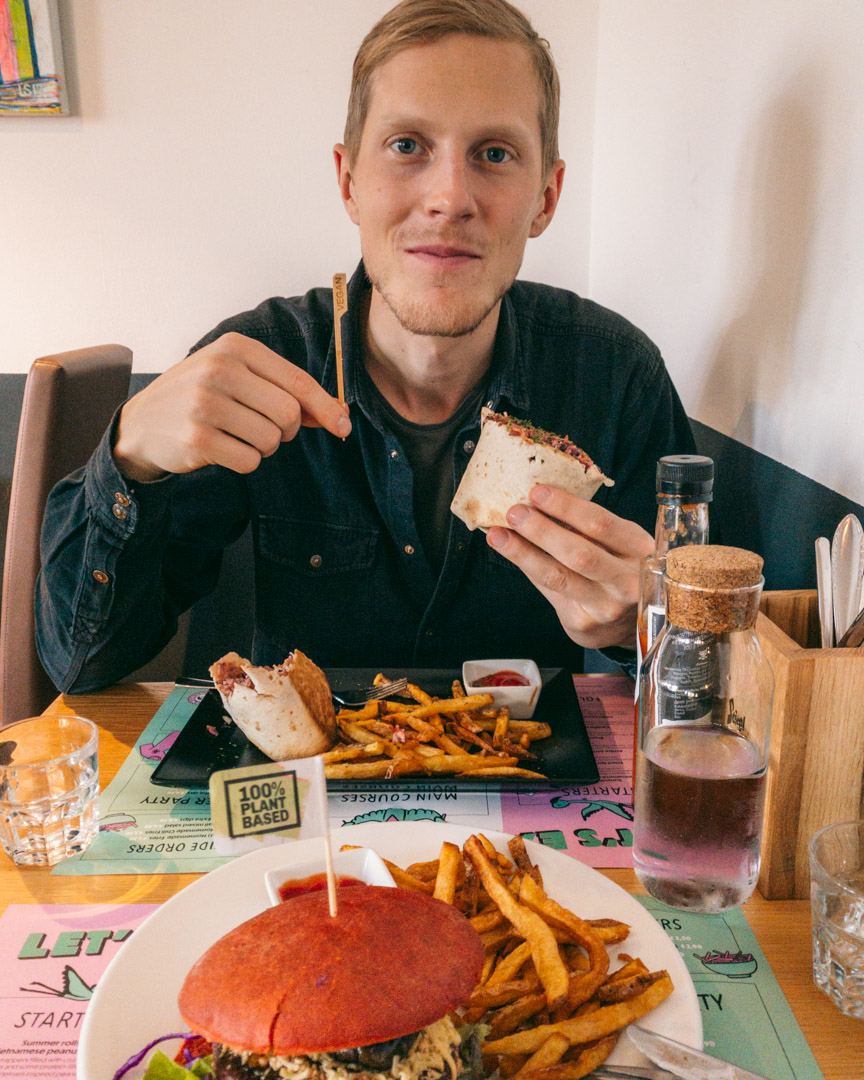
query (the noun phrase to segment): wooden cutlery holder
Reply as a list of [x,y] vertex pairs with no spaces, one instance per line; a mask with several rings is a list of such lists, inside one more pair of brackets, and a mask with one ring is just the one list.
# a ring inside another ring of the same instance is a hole
[[774,671],[775,689],[759,890],[766,899],[809,898],[808,844],[812,834],[825,825],[862,816],[864,789],[864,648],[820,649],[819,621],[816,590],[764,592],[756,628],[761,646]]

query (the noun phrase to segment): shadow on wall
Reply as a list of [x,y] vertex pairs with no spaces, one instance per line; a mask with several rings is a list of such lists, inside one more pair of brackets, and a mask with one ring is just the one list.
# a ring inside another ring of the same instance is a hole
[[766,109],[761,123],[753,135],[750,157],[742,169],[741,201],[747,203],[732,221],[731,267],[736,273],[727,309],[738,312],[720,336],[703,386],[697,414],[714,429],[731,432],[736,440],[780,457],[781,442],[774,424],[771,402],[796,390],[791,362],[807,279],[810,235],[813,226],[820,152],[816,118],[820,93],[816,75],[806,70],[790,83],[789,90]]
[[691,420],[699,451],[713,458],[716,466],[714,497],[710,512],[712,541],[741,547],[760,553],[765,560],[764,573],[767,590],[816,588],[814,543],[819,535],[831,538],[841,519],[852,512],[864,523],[864,508],[796,471],[701,423]]
[[720,541],[758,551],[764,558],[767,589],[815,588],[814,540],[820,535],[831,537],[839,521],[850,512],[862,518],[862,507],[779,462],[788,433],[777,430],[775,403],[805,395],[814,375],[796,354],[802,331],[801,319],[811,281],[811,236],[815,227],[822,155],[819,120],[823,88],[819,72],[804,68],[762,115],[741,171],[740,211],[731,222],[731,271],[736,274],[727,307],[737,313],[720,336],[703,386],[697,413],[705,423],[692,422],[700,451],[714,458],[717,467],[712,522]]

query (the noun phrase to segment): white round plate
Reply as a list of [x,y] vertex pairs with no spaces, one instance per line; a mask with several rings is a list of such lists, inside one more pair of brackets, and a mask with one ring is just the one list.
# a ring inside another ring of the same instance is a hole
[[[110,1080],[124,1062],[157,1036],[186,1030],[175,1003],[187,971],[206,949],[229,930],[270,906],[264,872],[305,860],[321,850],[320,838],[261,849],[227,864],[191,884],[156,910],[120,949],[99,980],[82,1025],[77,1056],[77,1080]],[[547,893],[584,918],[616,918],[629,924],[632,930],[620,950],[642,958],[650,970],[667,969],[675,986],[674,993],[648,1016],[647,1027],[695,1048],[702,1048],[702,1023],[698,1000],[686,966],[666,933],[640,903],[606,877],[565,854],[529,841],[530,858],[540,867]],[[399,866],[436,858],[445,839],[461,846],[474,830],[464,826],[427,822],[387,822],[353,826],[333,834],[334,847],[347,843],[369,847]],[[618,1064],[644,1064],[644,1060],[627,1039],[621,1039],[609,1061]],[[505,854],[507,835],[489,831],[484,834]],[[128,1074],[128,1080],[143,1077],[144,1066]],[[172,1057],[177,1044],[165,1043],[162,1048]],[[613,960],[619,949],[609,949]]]

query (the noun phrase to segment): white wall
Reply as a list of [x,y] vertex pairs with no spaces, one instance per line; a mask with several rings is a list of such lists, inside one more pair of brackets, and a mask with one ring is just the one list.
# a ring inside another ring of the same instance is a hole
[[864,502],[864,24],[864,3],[852,0],[617,0],[601,4],[600,19],[590,287],[593,295],[630,316],[660,344],[690,415],[794,468],[859,503]]
[[[864,176],[864,3],[848,0],[521,0],[554,49],[563,82],[562,151],[568,162],[564,199],[550,231],[530,244],[522,276],[574,288],[628,315],[660,344],[690,414],[855,500],[864,503]],[[35,355],[113,339],[132,346],[138,372],[163,371],[219,320],[274,294],[296,294],[354,266],[360,247],[339,201],[329,153],[343,126],[351,60],[362,36],[391,0],[60,0],[74,116],[60,119],[0,118],[0,372],[24,372]]]
[[[75,114],[68,118],[1,118],[0,127],[0,372],[23,372],[36,355],[112,340],[134,348],[136,371],[159,372],[183,356],[190,345],[222,319],[276,294],[293,295],[329,281],[336,270],[353,271],[360,245],[339,200],[330,148],[342,135],[353,56],[365,32],[393,0],[121,0],[61,0],[64,52]],[[593,133],[597,0],[527,0],[522,6],[553,44],[564,86],[562,150],[568,158],[567,195],[551,231],[530,244],[523,275],[585,291],[588,278],[591,148]]]

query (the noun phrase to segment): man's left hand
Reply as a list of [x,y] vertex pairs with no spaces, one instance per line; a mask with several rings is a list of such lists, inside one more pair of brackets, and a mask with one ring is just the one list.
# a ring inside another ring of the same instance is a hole
[[489,544],[523,571],[529,579],[552,604],[566,633],[578,644],[588,648],[635,645],[640,561],[654,550],[654,539],[636,523],[620,518],[603,507],[550,486],[538,485],[530,491],[531,505],[512,506],[507,515],[512,529],[491,528],[486,538]]

